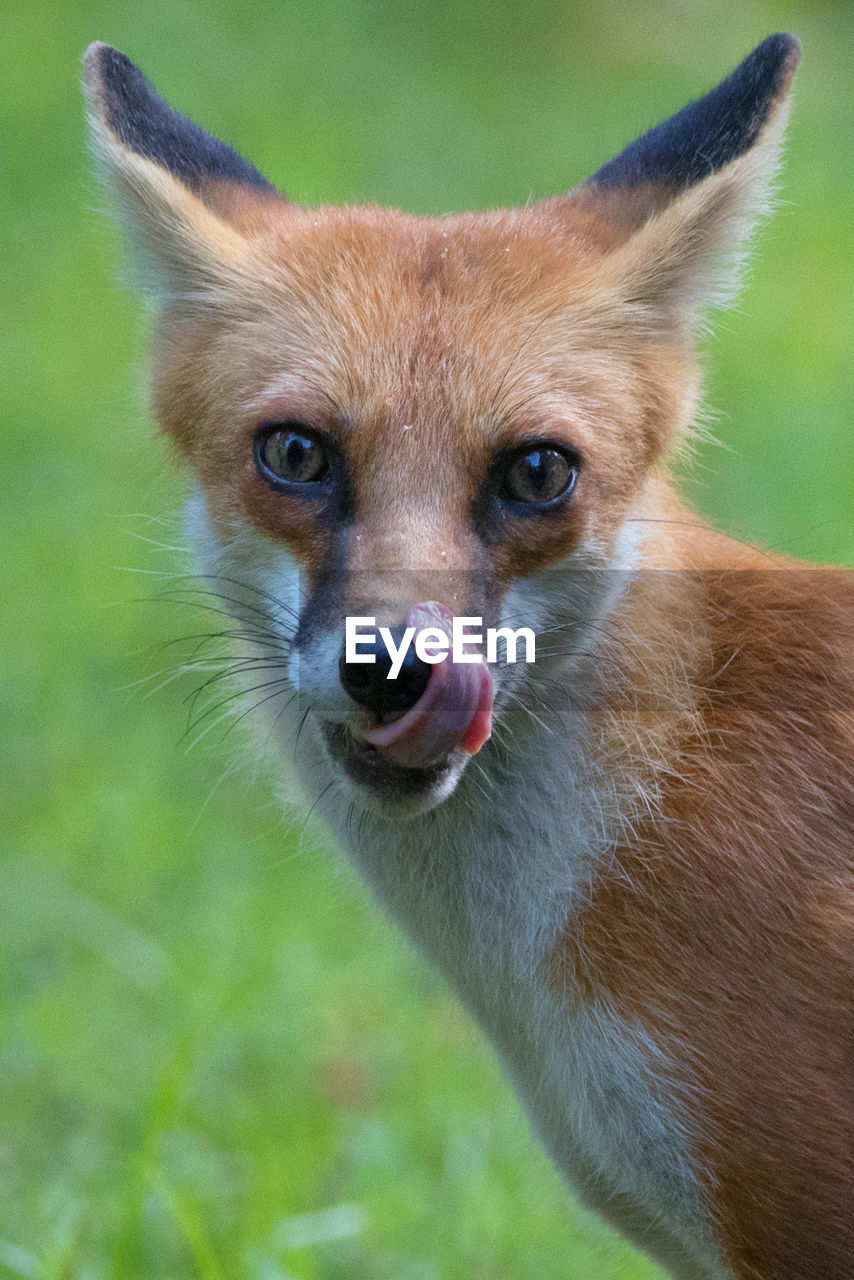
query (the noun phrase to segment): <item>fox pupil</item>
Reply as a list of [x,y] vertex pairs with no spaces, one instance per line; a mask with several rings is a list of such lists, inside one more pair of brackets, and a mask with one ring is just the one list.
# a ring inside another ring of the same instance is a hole
[[576,471],[562,453],[555,449],[537,449],[522,456],[512,463],[507,474],[506,485],[508,497],[515,501],[544,503],[552,501],[567,491],[574,482]]
[[311,471],[310,459],[311,447],[309,442],[298,436],[290,436],[287,441],[285,448],[285,455],[288,469],[292,472],[295,478],[299,478],[304,469]]
[[302,432],[276,430],[269,433],[261,442],[259,450],[261,465],[277,479],[295,483],[309,483],[323,478],[326,471],[326,455],[321,443]]

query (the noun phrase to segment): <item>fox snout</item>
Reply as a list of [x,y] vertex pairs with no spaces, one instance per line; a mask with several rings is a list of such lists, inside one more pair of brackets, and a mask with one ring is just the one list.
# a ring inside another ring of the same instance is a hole
[[[413,605],[402,629],[382,629],[378,642],[375,637],[369,654],[357,654],[355,645],[347,647],[340,669],[343,687],[359,703],[370,708],[377,722],[359,737],[392,765],[423,770],[441,763],[456,749],[474,755],[491,736],[494,685],[480,654],[463,654],[464,644],[455,644],[464,633],[451,611],[436,601]],[[358,670],[365,667],[370,674],[366,677]]]
[[346,641],[342,648],[339,664],[340,681],[345,691],[357,704],[368,709],[380,724],[409,710],[425,692],[432,668],[407,641],[407,628],[401,625],[391,629],[390,645],[379,633],[374,640],[363,642],[358,660],[348,662]]

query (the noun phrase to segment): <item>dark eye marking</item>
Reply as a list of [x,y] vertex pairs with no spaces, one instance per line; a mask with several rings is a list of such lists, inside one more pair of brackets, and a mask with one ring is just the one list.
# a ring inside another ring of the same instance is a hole
[[262,426],[256,431],[254,439],[254,460],[260,475],[268,483],[281,490],[301,490],[308,495],[314,486],[319,492],[330,479],[330,461],[327,446],[317,433],[298,422]]
[[568,498],[577,486],[580,468],[578,457],[561,446],[548,442],[524,445],[507,458],[500,473],[499,497],[506,502],[545,507]]

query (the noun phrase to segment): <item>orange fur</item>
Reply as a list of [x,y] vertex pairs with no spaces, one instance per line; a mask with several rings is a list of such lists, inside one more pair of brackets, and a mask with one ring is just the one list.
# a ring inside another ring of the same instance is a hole
[[854,987],[854,857],[854,582],[850,573],[775,565],[731,543],[722,557],[719,536],[695,532],[688,548],[668,529],[667,564],[690,570],[709,555],[731,567],[680,575],[664,593],[657,576],[640,582],[625,610],[623,638],[601,680],[608,691],[599,715],[600,750],[615,769],[649,797],[614,853],[613,874],[598,879],[587,909],[572,924],[551,958],[554,981],[567,1000],[604,999],[643,1024],[693,1068],[701,1094],[705,1157],[712,1176],[706,1193],[737,1275],[774,1280],[847,1275],[854,1252]]

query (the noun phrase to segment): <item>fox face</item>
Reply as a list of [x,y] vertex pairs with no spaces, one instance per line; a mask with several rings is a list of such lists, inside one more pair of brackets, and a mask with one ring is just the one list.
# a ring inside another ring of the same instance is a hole
[[[258,657],[277,667],[280,695],[268,709],[283,743],[305,734],[303,769],[327,775],[360,805],[395,812],[427,810],[452,795],[472,757],[515,706],[534,707],[553,661],[567,669],[586,632],[613,605],[623,571],[632,567],[637,524],[669,451],[690,429],[699,384],[692,337],[698,314],[727,295],[742,239],[762,208],[784,121],[783,102],[798,57],[795,40],[771,36],[718,88],[633,144],[572,192],[522,209],[425,219],[376,208],[299,209],[236,153],[169,109],[124,55],[98,44],[87,54],[87,90],[96,147],[119,196],[139,277],[157,305],[152,386],[155,415],[192,470],[188,531],[201,572],[222,586]],[[371,669],[345,660],[345,618],[368,616],[401,639],[414,617],[447,628],[455,615],[562,637],[536,664],[430,665],[411,653],[391,680],[388,646],[377,642]]]
[[[197,556],[208,560],[212,543],[224,549],[218,570],[237,581],[249,574],[268,596],[289,602],[282,632],[290,644],[289,674],[300,710],[311,707],[304,733],[318,733],[361,798],[422,805],[446,795],[471,757],[429,742],[430,761],[416,753],[417,768],[402,766],[361,739],[402,680],[389,681],[378,670],[379,688],[360,698],[340,668],[346,616],[365,616],[401,628],[413,604],[436,600],[458,615],[482,617],[486,626],[526,622],[540,632],[585,612],[573,595],[589,595],[593,580],[580,571],[611,566],[626,552],[620,540],[627,512],[679,414],[693,373],[684,352],[650,340],[646,363],[618,348],[591,353],[594,319],[583,277],[596,263],[590,251],[567,256],[550,225],[530,228],[518,215],[473,217],[434,224],[368,211],[296,216],[266,247],[256,298],[243,303],[254,314],[250,336],[243,322],[219,316],[201,367],[172,337],[160,347],[155,384],[159,417],[173,437],[183,440],[200,480]],[[527,674],[521,664],[490,667],[490,689],[456,688],[445,696],[460,700],[457,737],[463,739],[468,711],[499,714]],[[327,302],[301,301],[287,254],[293,247]],[[253,545],[249,565],[236,566],[228,556],[229,531],[237,527]],[[539,575],[565,565],[560,600],[536,588]],[[215,403],[186,403],[216,387]],[[551,252],[550,275],[543,272],[543,247]],[[189,362],[193,369],[190,387],[181,385]],[[391,708],[408,711],[405,692]],[[567,317],[565,298],[578,299]],[[264,286],[278,274],[282,288]]]

